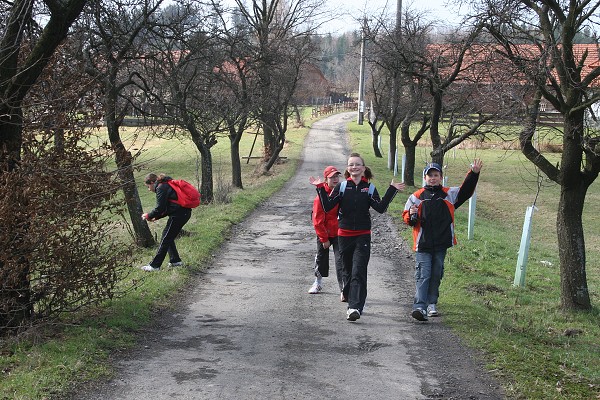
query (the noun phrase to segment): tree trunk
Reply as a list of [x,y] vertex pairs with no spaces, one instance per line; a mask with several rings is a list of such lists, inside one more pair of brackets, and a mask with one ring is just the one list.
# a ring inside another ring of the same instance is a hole
[[135,181],[132,164],[132,157],[130,152],[126,149],[121,140],[119,131],[119,127],[111,108],[107,108],[107,114],[106,121],[109,139],[115,154],[116,163],[118,168],[118,174],[121,184],[133,229],[136,243],[138,245],[147,248],[153,247],[156,243],[149,228],[147,221],[142,219],[143,209]]
[[22,126],[23,122],[22,115],[21,106],[19,103],[17,109],[6,106],[0,106],[0,170],[5,170],[12,171],[16,166],[20,160],[20,156],[22,143]]
[[557,231],[559,248],[561,286],[561,305],[564,310],[591,310],[591,304],[587,285],[585,243],[582,222],[582,213],[587,189],[581,185],[573,189],[562,187],[557,218]]
[[442,94],[436,92],[433,96],[433,102],[431,120],[430,135],[432,143],[431,162],[435,162],[443,166],[443,160],[444,156],[441,137],[439,131],[439,122],[441,117],[442,109]]
[[[414,174],[416,158],[416,145],[412,144],[404,145],[405,155],[405,166],[403,179],[405,184],[408,186],[415,186]],[[419,186],[421,183],[419,181]]]
[[212,154],[209,147],[202,145],[198,147],[201,157],[201,170],[202,174],[200,191],[202,195],[202,199],[203,203],[208,203],[212,202],[214,197],[213,178],[213,173]]
[[279,154],[283,149],[285,142],[285,133],[280,133],[281,137],[279,139],[278,144],[269,160],[263,165],[263,172],[266,173],[268,172],[279,158]]
[[243,189],[240,154],[239,145],[242,136],[242,132],[236,132],[235,127],[230,127],[229,130],[230,148],[230,152],[232,168],[232,185],[238,188]]
[[560,180],[561,192],[557,217],[557,230],[559,249],[561,285],[561,305],[564,310],[590,310],[591,306],[586,275],[586,259],[584,235],[582,223],[582,213],[589,184],[584,181],[581,171],[582,152],[580,140],[582,138],[583,112],[575,112],[565,119]]
[[394,124],[390,130],[389,144],[388,163],[388,169],[392,171],[394,170],[395,163],[397,162],[397,125]]
[[379,143],[380,131],[377,129],[376,124],[377,126],[377,121],[371,122],[369,119],[368,124],[369,124],[371,128],[372,140],[372,145],[374,153],[374,155],[378,158],[382,158],[382,155],[379,147]]
[[[264,147],[263,152],[264,152],[263,156],[263,160],[266,162],[271,159],[275,151],[275,132],[273,128],[269,124],[273,119],[269,116],[264,119],[262,124],[263,132],[263,141]],[[263,122],[268,120],[268,123]]]

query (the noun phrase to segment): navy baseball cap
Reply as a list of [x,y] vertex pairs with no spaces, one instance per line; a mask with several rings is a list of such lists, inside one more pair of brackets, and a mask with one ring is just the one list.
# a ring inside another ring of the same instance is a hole
[[423,176],[427,175],[430,170],[436,170],[440,172],[440,174],[443,174],[442,167],[437,163],[428,163],[425,167],[423,172]]

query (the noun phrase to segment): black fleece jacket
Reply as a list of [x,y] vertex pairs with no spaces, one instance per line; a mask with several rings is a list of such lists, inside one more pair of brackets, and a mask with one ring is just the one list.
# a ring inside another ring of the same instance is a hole
[[384,213],[395,196],[397,192],[396,188],[390,185],[387,190],[382,200],[375,188],[372,196],[369,196],[369,182],[364,179],[362,179],[357,186],[349,177],[343,196],[340,192],[340,184],[337,185],[328,196],[325,188],[321,185],[316,188],[325,213],[339,204],[338,219],[338,225],[340,229],[349,230],[371,230],[371,220],[369,209],[372,208],[380,213]]

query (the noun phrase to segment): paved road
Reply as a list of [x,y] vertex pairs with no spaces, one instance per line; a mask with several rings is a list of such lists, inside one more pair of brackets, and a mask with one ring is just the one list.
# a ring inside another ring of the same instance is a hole
[[[207,272],[200,277],[177,312],[161,316],[152,327],[141,334],[139,347],[126,358],[117,362],[118,376],[111,381],[73,396],[78,399],[341,399],[502,399],[502,395],[493,379],[485,374],[473,354],[462,347],[459,342],[444,326],[442,317],[425,324],[413,321],[409,316],[413,285],[412,273],[413,263],[409,246],[398,239],[388,216],[374,213],[373,253],[369,266],[369,292],[364,315],[356,323],[345,320],[346,303],[340,303],[334,276],[326,278],[324,293],[310,296],[307,291],[313,281],[312,268],[315,246],[314,232],[310,223],[310,211],[315,190],[308,182],[308,176],[320,174],[326,165],[344,166],[348,152],[345,124],[355,116],[347,112],[315,123],[309,134],[302,164],[296,176],[277,194],[235,229],[230,239],[221,249]],[[404,201],[405,195],[400,193],[394,201]]]

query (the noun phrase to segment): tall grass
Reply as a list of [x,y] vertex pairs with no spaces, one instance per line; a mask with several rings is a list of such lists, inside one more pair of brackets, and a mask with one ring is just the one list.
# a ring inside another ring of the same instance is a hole
[[[560,310],[560,285],[556,217],[560,189],[557,185],[540,178],[531,163],[515,150],[504,150],[503,144],[499,143],[495,148],[481,149],[474,145],[452,151],[445,158],[445,172],[450,186],[460,186],[473,158],[480,157],[484,163],[477,192],[474,240],[467,240],[468,204],[456,211],[457,233],[459,244],[448,252],[439,305],[443,318],[468,344],[483,351],[489,368],[500,378],[509,397],[523,399],[600,399],[600,228],[600,183],[596,182],[590,187],[583,216],[587,259],[587,277],[593,308],[592,312],[564,313]],[[373,158],[368,126],[350,125],[353,150],[361,153],[374,171],[378,186],[386,186],[393,175],[387,168],[387,136],[383,138],[385,159]],[[534,214],[526,277],[526,288],[515,288],[513,284],[526,207],[534,203],[537,208]],[[406,197],[414,188],[408,188],[405,196],[399,195],[390,207],[390,213],[394,215],[402,235],[406,240],[411,241],[409,228],[402,224],[400,216]],[[428,147],[419,147],[414,182],[421,182],[422,167],[428,159]]]

